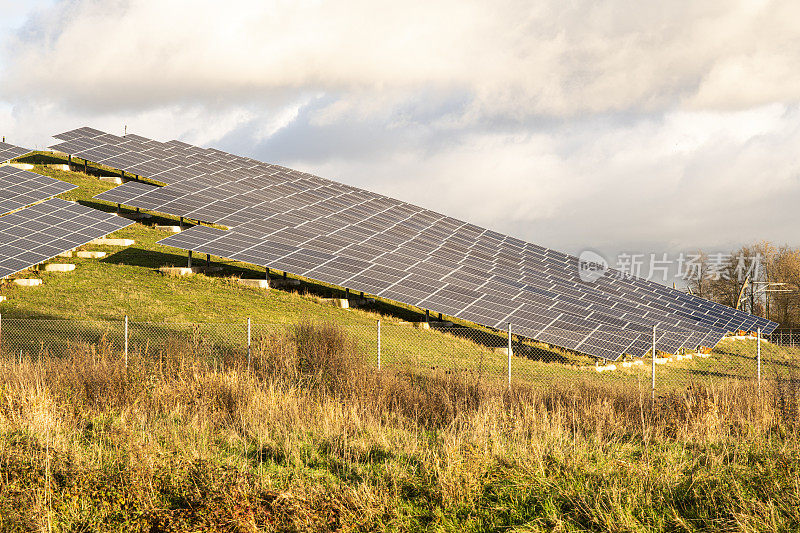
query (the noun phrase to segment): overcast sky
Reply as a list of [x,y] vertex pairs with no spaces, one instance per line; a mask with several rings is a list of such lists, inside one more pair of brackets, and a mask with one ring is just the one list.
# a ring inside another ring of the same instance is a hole
[[474,2],[286,1],[42,0],[31,2],[0,0],[0,132],[11,142],[36,148],[52,144],[51,134],[87,124],[120,135],[123,129],[163,141],[175,138],[281,164],[406,200],[502,232],[574,254],[591,247],[613,260],[619,251],[650,253],[729,249],[761,239],[800,245],[800,4],[795,1],[630,2],[626,1]]

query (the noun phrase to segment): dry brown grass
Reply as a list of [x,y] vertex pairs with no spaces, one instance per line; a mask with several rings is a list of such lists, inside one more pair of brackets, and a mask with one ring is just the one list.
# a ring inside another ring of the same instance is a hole
[[615,530],[672,529],[740,530],[793,529],[800,525],[797,429],[797,387],[785,380],[759,391],[751,384],[731,383],[710,387],[693,386],[651,402],[647,386],[556,382],[547,388],[516,385],[510,393],[455,374],[377,373],[361,364],[351,339],[334,326],[306,324],[286,333],[260,339],[254,347],[251,372],[242,359],[220,366],[192,358],[191,346],[176,344],[169,355],[131,356],[129,367],[108,346],[83,346],[68,358],[0,362],[0,529],[127,530],[351,530],[440,528],[444,529]]

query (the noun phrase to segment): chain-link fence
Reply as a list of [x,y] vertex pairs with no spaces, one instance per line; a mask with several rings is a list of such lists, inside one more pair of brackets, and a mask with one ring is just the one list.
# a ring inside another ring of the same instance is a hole
[[[635,332],[562,331],[534,342],[529,335],[516,335],[512,324],[509,332],[473,327],[456,326],[445,322],[411,323],[383,321],[327,326],[339,332],[346,343],[341,349],[351,350],[369,367],[383,372],[448,375],[471,381],[502,386],[543,385],[559,379],[564,382],[592,380],[607,382],[632,382],[655,389],[689,387],[692,383],[725,380],[759,380],[794,379],[800,354],[790,336],[770,336],[757,343],[754,336],[725,339],[712,351],[691,349],[698,341],[692,332],[667,331]],[[179,323],[161,322],[21,319],[0,317],[0,356],[17,360],[38,360],[49,357],[68,357],[75,354],[118,358],[127,362],[131,358],[144,358],[163,367],[201,363],[217,369],[262,367],[294,356],[303,342],[303,323],[266,324],[246,320],[206,323]],[[562,338],[574,343],[582,342],[590,352],[626,350],[636,356],[624,356],[614,361],[596,359],[577,350],[567,350],[544,341]]]
[[800,347],[800,330],[786,329],[779,329],[770,334],[767,338],[771,343],[783,346],[796,347]]

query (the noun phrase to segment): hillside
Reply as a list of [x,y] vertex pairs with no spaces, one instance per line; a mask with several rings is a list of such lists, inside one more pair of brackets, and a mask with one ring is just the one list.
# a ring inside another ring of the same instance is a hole
[[[185,332],[187,323],[202,323],[208,335],[244,341],[244,325],[249,317],[254,325],[254,338],[281,325],[306,321],[336,323],[357,340],[366,359],[376,365],[376,320],[382,321],[382,364],[386,367],[466,371],[480,379],[504,380],[507,370],[506,356],[493,349],[507,345],[505,336],[473,325],[467,336],[477,342],[464,339],[464,323],[437,331],[413,329],[408,321],[423,321],[420,310],[379,300],[360,309],[340,309],[322,301],[321,297],[344,297],[342,290],[304,279],[300,286],[268,291],[248,288],[238,284],[236,278],[265,278],[265,269],[212,256],[212,263],[219,271],[187,277],[168,277],[156,271],[160,266],[185,266],[187,252],[155,243],[171,233],[155,229],[154,224],[176,224],[175,218],[157,216],[115,233],[112,237],[135,239],[135,245],[126,248],[89,245],[87,249],[106,251],[109,257],[101,260],[71,258],[78,268],[69,274],[38,272],[45,282],[41,287],[24,289],[9,285],[0,289],[9,299],[0,304],[0,313],[6,321],[6,335],[13,335],[13,319],[73,320],[109,322],[116,331],[126,315],[144,331],[156,330],[161,340]],[[512,362],[512,380],[523,382],[589,378],[593,380],[639,382],[649,380],[649,364],[600,375],[589,369],[595,361],[536,343],[518,346]],[[755,375],[755,346],[753,342],[722,343],[711,358],[696,358],[658,367],[658,388],[680,388],[699,380],[752,379]],[[48,168],[41,163],[64,163],[61,159],[41,153],[23,159],[36,165],[33,171],[80,186],[60,197],[107,211],[117,207],[91,198],[114,185],[98,180],[96,174],[112,174],[106,170],[90,166],[91,175]],[[33,325],[20,324],[18,337],[31,336],[34,348],[45,337],[57,342],[79,336],[73,331],[82,326],[64,322],[47,328],[40,322]],[[762,372],[765,377],[793,374],[799,350],[787,350],[774,353],[765,345]],[[194,256],[195,265],[205,265],[205,258]]]

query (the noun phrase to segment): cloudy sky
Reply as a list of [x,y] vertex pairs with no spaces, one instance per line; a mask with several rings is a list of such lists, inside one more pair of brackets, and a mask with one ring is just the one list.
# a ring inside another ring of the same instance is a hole
[[282,164],[399,198],[527,240],[574,253],[591,247],[613,260],[620,251],[651,253],[730,249],[760,239],[800,245],[800,4],[793,1],[635,1],[450,2],[314,1],[0,0],[0,131],[10,142],[33,147],[48,146],[54,133],[87,124],[120,135],[123,129],[161,140],[176,138]]

